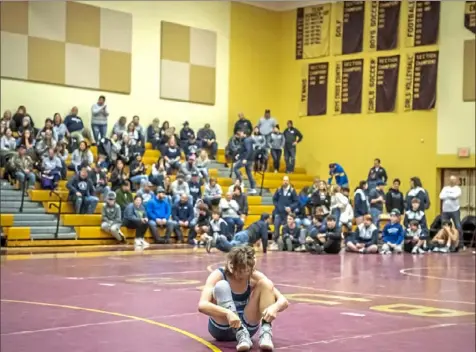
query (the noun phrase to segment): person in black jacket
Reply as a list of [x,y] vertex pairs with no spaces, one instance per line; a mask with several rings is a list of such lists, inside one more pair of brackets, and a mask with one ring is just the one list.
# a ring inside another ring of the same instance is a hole
[[[273,210],[274,222],[274,231],[273,240],[276,242],[280,235],[280,228],[285,222],[288,214],[292,213],[299,205],[299,199],[297,194],[294,188],[290,184],[288,176],[283,176],[283,182],[282,187],[276,190],[275,194],[273,196],[273,202],[275,209]],[[272,250],[278,250],[276,243],[272,245]]]
[[374,159],[374,166],[369,170],[367,182],[369,187],[369,191],[377,187],[377,182],[382,181],[380,182],[386,183],[388,178],[387,175],[386,170],[382,167],[381,166],[381,162],[379,158]]
[[246,135],[250,135],[252,131],[253,127],[253,126],[250,120],[246,118],[245,117],[243,113],[239,113],[238,116],[239,119],[235,122],[233,133],[235,134],[239,131],[243,131]]
[[111,192],[111,188],[108,185],[108,183],[106,171],[101,169],[99,163],[96,163],[94,167],[89,173],[89,177],[94,187],[94,193],[97,195],[101,194],[102,195],[104,200],[105,200],[107,195]]
[[88,176],[88,170],[86,167],[82,167],[79,173],[72,178],[67,184],[67,189],[69,190],[69,194],[74,206],[76,214],[93,214],[96,208],[98,202],[98,198],[94,196],[94,186],[89,177]]
[[179,143],[181,148],[184,148],[189,141],[189,140],[193,139],[195,140],[196,139],[195,132],[190,127],[190,125],[188,121],[183,122],[183,127],[180,131],[180,136],[179,134],[180,139],[180,143]]
[[315,214],[315,209],[318,207],[322,207],[322,206],[326,207],[327,210],[329,210],[331,205],[331,197],[328,192],[327,185],[324,181],[320,180],[318,184],[318,190],[314,189],[313,193],[311,195],[310,204],[312,208],[311,213],[311,214]]
[[247,175],[250,186],[248,192],[251,196],[257,194],[256,188],[256,183],[252,172],[252,168],[254,157],[253,146],[254,142],[252,138],[247,136],[240,130],[238,136],[244,139],[243,142],[242,147],[237,156],[237,159],[235,163],[233,168],[236,178],[242,182],[242,175],[240,169],[244,167]]
[[357,225],[360,225],[363,221],[363,217],[370,212],[369,211],[370,206],[368,196],[368,186],[367,181],[360,181],[359,186],[355,189],[354,196],[354,217]]
[[393,182],[392,187],[389,189],[386,195],[386,209],[389,214],[393,209],[397,209],[403,214],[405,211],[404,195],[403,194],[399,189],[401,183],[399,179],[397,178],[393,180]]
[[197,201],[197,200],[202,198],[202,193],[201,188],[203,184],[203,183],[198,172],[194,171],[191,174],[191,179],[188,183],[190,195],[192,198],[192,204],[195,205]]
[[335,217],[331,215],[329,215],[326,220],[326,225],[321,228],[317,237],[322,251],[317,252],[324,252],[330,254],[338,254],[341,249],[342,229],[337,225],[337,221]]
[[283,133],[285,142],[284,147],[284,158],[286,165],[286,173],[290,173],[294,172],[295,167],[296,153],[296,148],[297,144],[301,142],[303,138],[303,136],[299,130],[293,127],[293,123],[290,119],[287,123],[287,128]]
[[[177,237],[177,242],[181,242],[183,239],[183,234],[182,229],[188,229],[191,227],[192,221],[194,217],[194,213],[193,206],[190,205],[188,199],[188,195],[182,194],[179,201],[173,205],[172,210],[173,229]],[[165,239],[168,241],[168,238]]]
[[306,230],[299,228],[296,223],[296,215],[292,214],[288,214],[287,219],[287,223],[282,229],[282,238],[278,238],[278,246],[279,250],[293,251],[300,252],[305,251],[304,241],[305,243]]
[[241,135],[242,134],[241,130],[239,130],[235,132],[235,134],[229,139],[228,143],[225,148],[225,156],[226,160],[225,167],[229,167],[227,163],[234,163],[241,149],[242,149],[243,139]]

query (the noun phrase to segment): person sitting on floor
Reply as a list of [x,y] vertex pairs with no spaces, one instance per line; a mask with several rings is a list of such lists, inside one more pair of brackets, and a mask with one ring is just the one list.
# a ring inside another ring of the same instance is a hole
[[78,174],[74,176],[67,184],[67,188],[69,191],[69,196],[73,203],[76,214],[94,214],[99,199],[94,196],[94,187],[88,175],[88,167],[82,167]]
[[130,229],[135,229],[136,231],[134,244],[136,248],[146,248],[150,246],[148,242],[144,238],[146,232],[148,228],[148,220],[145,209],[142,204],[142,198],[139,196],[135,196],[133,202],[126,207],[124,211],[124,226]]
[[363,216],[363,222],[357,226],[357,230],[347,237],[346,246],[346,250],[349,252],[357,252],[362,254],[371,253],[378,253],[378,231],[377,226],[373,224],[371,215],[367,214]]
[[130,182],[128,181],[123,181],[120,186],[120,189],[116,191],[116,202],[120,207],[122,212],[124,212],[125,208],[131,203],[133,202],[133,196],[130,190]]
[[424,254],[425,252],[424,248],[427,248],[426,234],[422,230],[418,221],[416,220],[411,220],[408,225],[406,229],[405,239],[404,244],[404,250],[409,253],[416,254]]
[[183,233],[182,229],[188,229],[193,225],[194,213],[193,206],[189,202],[189,196],[186,194],[181,194],[179,201],[172,206],[172,215],[173,231],[175,232],[177,239],[177,243],[183,242]]
[[319,247],[316,246],[316,254],[324,253],[331,254],[338,254],[341,249],[341,245],[342,231],[340,226],[338,226],[337,220],[334,216],[330,215],[326,219],[325,224],[318,229],[319,233],[317,235],[317,244]]
[[238,232],[242,230],[244,225],[243,221],[241,219],[240,215],[240,211],[238,203],[233,199],[233,192],[226,192],[225,198],[221,198],[219,205],[220,210],[223,218],[229,226],[229,232],[232,233]]
[[210,208],[214,206],[218,206],[221,198],[222,196],[222,189],[215,178],[210,178],[209,183],[206,183],[203,197],[205,202]]
[[[157,197],[149,201],[146,205],[147,218],[149,219],[149,224],[151,231],[153,237],[156,243],[162,243],[168,244],[172,230],[174,229],[174,223],[170,220],[171,212],[171,206],[165,194],[165,190],[160,186],[157,191]],[[165,227],[166,231],[165,236],[165,240],[159,236],[158,228],[164,228]]]
[[300,252],[306,250],[304,245],[305,241],[305,236],[306,232],[298,227],[295,221],[296,217],[293,213],[287,215],[287,221],[286,225],[282,227],[282,236],[278,240],[278,250],[293,251]]
[[431,244],[433,248],[433,252],[439,252],[444,253],[453,252],[458,249],[459,241],[459,235],[458,230],[453,227],[453,223],[449,220],[442,220],[442,227],[431,241]]
[[405,233],[404,229],[400,223],[400,213],[398,209],[393,209],[390,214],[390,222],[386,224],[383,230],[382,234],[382,238],[384,243],[381,250],[381,254],[390,254],[394,252],[398,254],[402,253],[402,246],[404,241]]
[[216,241],[220,236],[224,236],[228,241],[232,240],[233,233],[230,233],[228,225],[225,220],[221,219],[221,214],[219,210],[212,210],[212,216],[210,222],[210,230],[208,234],[204,234],[201,239],[205,242],[207,252],[210,253],[212,248],[216,246]]
[[112,191],[107,195],[105,204],[102,209],[101,229],[105,232],[112,235],[118,242],[122,243],[126,243],[126,237],[121,231],[122,220],[122,216],[120,206],[116,202],[116,194]]
[[313,216],[312,219],[311,225],[306,229],[306,233],[305,244],[306,251],[312,254],[320,254],[322,251],[321,244],[318,238],[318,234],[325,231],[320,229],[323,225],[322,218],[320,221],[317,216]]

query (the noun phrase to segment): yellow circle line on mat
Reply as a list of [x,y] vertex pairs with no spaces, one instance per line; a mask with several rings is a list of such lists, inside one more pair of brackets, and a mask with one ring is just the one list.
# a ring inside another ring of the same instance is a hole
[[12,303],[16,303],[34,305],[46,307],[52,307],[68,309],[103,314],[113,316],[121,317],[133,320],[140,321],[144,323],[161,327],[176,332],[196,341],[197,342],[203,345],[213,352],[223,352],[218,347],[194,334],[176,327],[166,324],[154,321],[149,319],[143,318],[136,316],[113,312],[89,308],[73,306],[39,302],[17,300],[1,299],[1,302]]

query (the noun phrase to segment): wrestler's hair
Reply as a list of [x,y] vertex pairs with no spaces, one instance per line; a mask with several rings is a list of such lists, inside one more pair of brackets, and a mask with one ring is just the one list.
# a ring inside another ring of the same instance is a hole
[[254,248],[251,246],[245,245],[247,246],[241,246],[233,247],[227,255],[227,261],[225,267],[226,273],[229,275],[233,275],[234,273],[249,269],[252,271],[254,270],[256,263],[256,254]]

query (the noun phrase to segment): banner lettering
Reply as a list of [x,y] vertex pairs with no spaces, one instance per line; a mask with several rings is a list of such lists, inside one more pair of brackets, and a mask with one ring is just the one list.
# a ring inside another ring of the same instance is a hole
[[369,52],[380,51],[397,49],[398,43],[398,35],[400,14],[401,2],[399,1],[372,1],[369,3],[370,9],[370,21],[369,32],[367,36]]
[[296,34],[296,59],[307,59],[325,56],[329,54],[329,41],[331,4],[324,4],[297,9]]
[[407,21],[407,31],[405,41],[407,47],[413,47],[438,44],[438,36],[440,16],[440,1],[414,1],[410,0],[408,4]]
[[353,60],[345,60],[341,62],[337,62],[336,69],[335,93],[334,114],[350,114],[361,113],[362,101],[363,64],[363,59],[355,59]]
[[476,34],[476,1],[466,1],[465,11],[464,22],[465,27],[473,33]]
[[328,77],[328,62],[320,63],[309,64],[308,83],[308,116],[315,116],[326,115],[327,111],[327,99]]
[[369,88],[368,113],[372,113],[394,112],[395,108],[398,88],[398,81],[400,57],[398,54],[394,56],[382,57],[375,57],[370,59]]
[[405,96],[405,111],[416,110],[429,110],[434,108],[436,104],[436,96],[438,61],[438,51],[433,51],[429,52],[422,52],[407,56]]
[[365,1],[346,1],[342,2],[336,3],[334,8],[336,12],[336,23],[335,21],[336,28],[334,41],[334,47],[333,54],[338,55],[356,53],[362,52],[363,48],[364,23],[365,17]]

